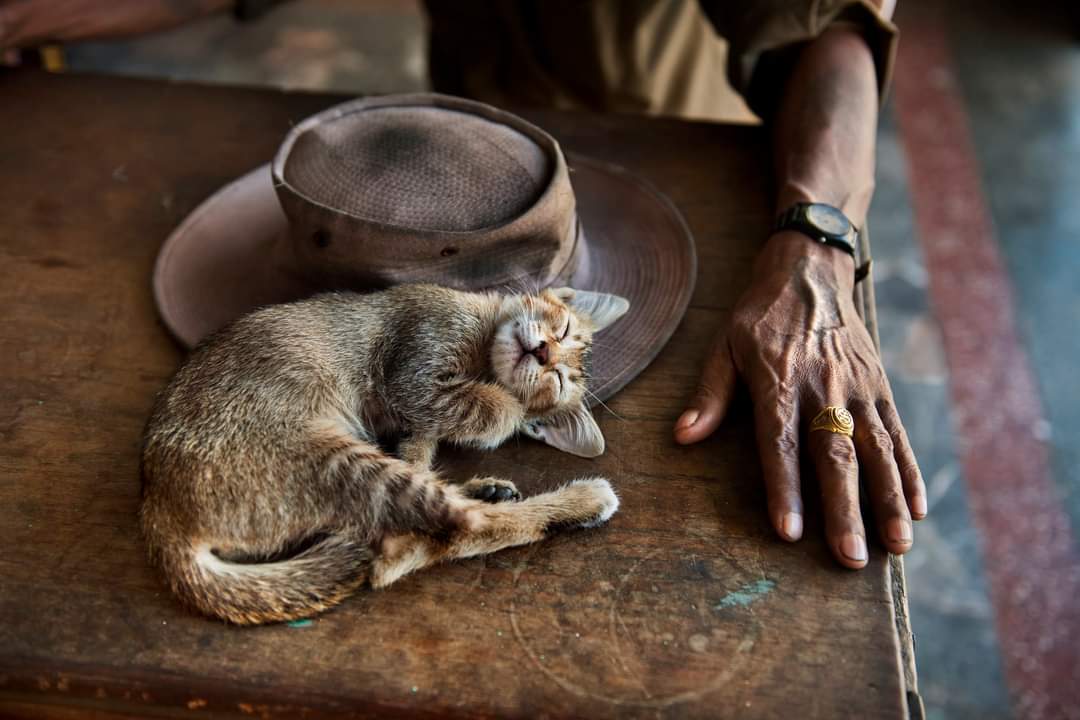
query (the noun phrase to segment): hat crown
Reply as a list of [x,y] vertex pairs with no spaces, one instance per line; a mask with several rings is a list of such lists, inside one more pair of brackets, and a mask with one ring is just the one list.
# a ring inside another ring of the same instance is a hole
[[291,130],[276,155],[272,170],[275,190],[289,223],[293,267],[318,287],[371,289],[403,283],[430,282],[466,290],[492,289],[522,282],[543,286],[574,273],[584,243],[565,159],[555,139],[516,115],[474,101],[433,94],[365,98],[335,106],[303,121]]
[[315,125],[298,137],[283,165],[282,178],[298,193],[328,209],[381,224],[427,231],[470,232],[509,222],[533,205],[550,182],[552,162],[536,142],[515,128],[473,114],[430,106],[389,106],[346,114]]

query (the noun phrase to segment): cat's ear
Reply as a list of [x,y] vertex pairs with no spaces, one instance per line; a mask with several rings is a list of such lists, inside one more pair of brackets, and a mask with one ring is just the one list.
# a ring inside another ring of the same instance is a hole
[[587,458],[597,457],[603,453],[605,448],[604,437],[591,412],[584,404],[580,403],[572,409],[560,413],[553,418],[542,421],[528,421],[523,424],[525,434],[565,452]]
[[568,287],[554,289],[553,293],[561,300],[571,306],[575,311],[590,317],[594,326],[594,331],[598,332],[609,326],[629,310],[630,304],[628,300],[620,296],[606,293],[572,289]]

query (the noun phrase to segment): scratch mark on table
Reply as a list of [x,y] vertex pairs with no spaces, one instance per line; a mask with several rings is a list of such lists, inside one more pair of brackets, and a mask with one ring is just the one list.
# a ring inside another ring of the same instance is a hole
[[652,699],[653,695],[649,692],[641,673],[630,667],[620,645],[617,628],[621,627],[629,641],[633,642],[632,636],[618,608],[619,604],[619,599],[629,581],[636,573],[642,564],[656,555],[660,550],[653,550],[638,559],[620,579],[613,593],[609,616],[609,632],[611,643],[610,647],[614,659],[628,677],[638,685],[646,699]]
[[[510,603],[509,621],[516,641],[527,657],[540,672],[562,690],[573,695],[611,704],[615,706],[657,710],[658,717],[663,710],[678,704],[696,702],[728,684],[742,665],[743,661],[731,662],[736,658],[744,657],[755,647],[755,639],[748,637],[739,642],[734,653],[711,680],[695,688],[657,697],[648,692],[641,681],[640,685],[647,697],[626,697],[592,689],[574,677],[567,677],[553,671],[534,650],[520,623],[516,599],[512,595]],[[609,627],[614,634],[613,643],[618,648],[618,637],[613,628],[620,625],[629,636],[627,625],[614,605],[622,589],[643,562],[660,551],[653,551],[640,559],[621,577],[609,619]],[[522,575],[529,569],[529,560],[535,551],[531,549],[513,569],[513,583],[516,589]],[[634,679],[641,678],[624,664],[622,669]],[[617,649],[617,656],[621,654],[621,649]]]

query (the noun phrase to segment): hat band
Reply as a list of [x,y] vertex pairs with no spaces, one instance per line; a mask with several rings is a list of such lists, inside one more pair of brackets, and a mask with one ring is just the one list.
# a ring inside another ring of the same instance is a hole
[[[332,282],[327,284],[327,279],[304,270],[296,260],[296,237],[289,229],[276,237],[268,249],[271,257],[270,264],[275,267],[277,272],[289,277],[294,284],[303,285],[312,293],[322,290],[349,289],[360,291],[377,289],[381,285],[362,280]],[[579,217],[575,214],[574,220],[569,224],[566,243],[571,249],[561,267],[549,269],[534,285],[542,289],[554,285],[586,288],[591,275],[587,236]],[[531,273],[525,272],[499,283],[492,284],[491,289],[511,287],[520,284],[524,280],[530,280]],[[432,282],[440,284],[436,281],[417,278],[411,282]]]
[[[541,289],[553,286],[566,286],[583,288],[587,286],[590,275],[590,265],[587,236],[579,217],[575,214],[574,219],[569,225],[565,244],[570,247],[570,251],[562,265],[557,268],[552,268],[535,282],[528,282],[525,287],[533,286]],[[501,283],[497,283],[490,288],[520,287],[523,281],[531,281],[535,274],[524,272]]]
[[576,287],[586,284],[589,276],[589,255],[587,245],[587,237],[580,219],[575,213],[574,222],[570,225],[573,236],[571,240],[572,248],[569,256],[561,268],[551,274],[549,279],[542,285],[546,287],[555,284]]

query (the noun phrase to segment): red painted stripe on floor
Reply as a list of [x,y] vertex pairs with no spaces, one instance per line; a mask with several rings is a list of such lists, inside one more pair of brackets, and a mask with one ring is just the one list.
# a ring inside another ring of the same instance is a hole
[[894,83],[895,112],[907,158],[915,223],[929,273],[931,302],[942,327],[950,375],[950,393],[971,511],[982,539],[983,557],[1007,679],[1018,716],[1031,719],[1080,717],[1080,561],[1068,521],[1050,473],[1048,447],[1035,436],[1044,415],[1031,367],[1017,332],[1010,282],[998,251],[995,230],[982,189],[968,117],[956,83],[947,38],[940,20],[913,6],[899,18],[904,33]]

